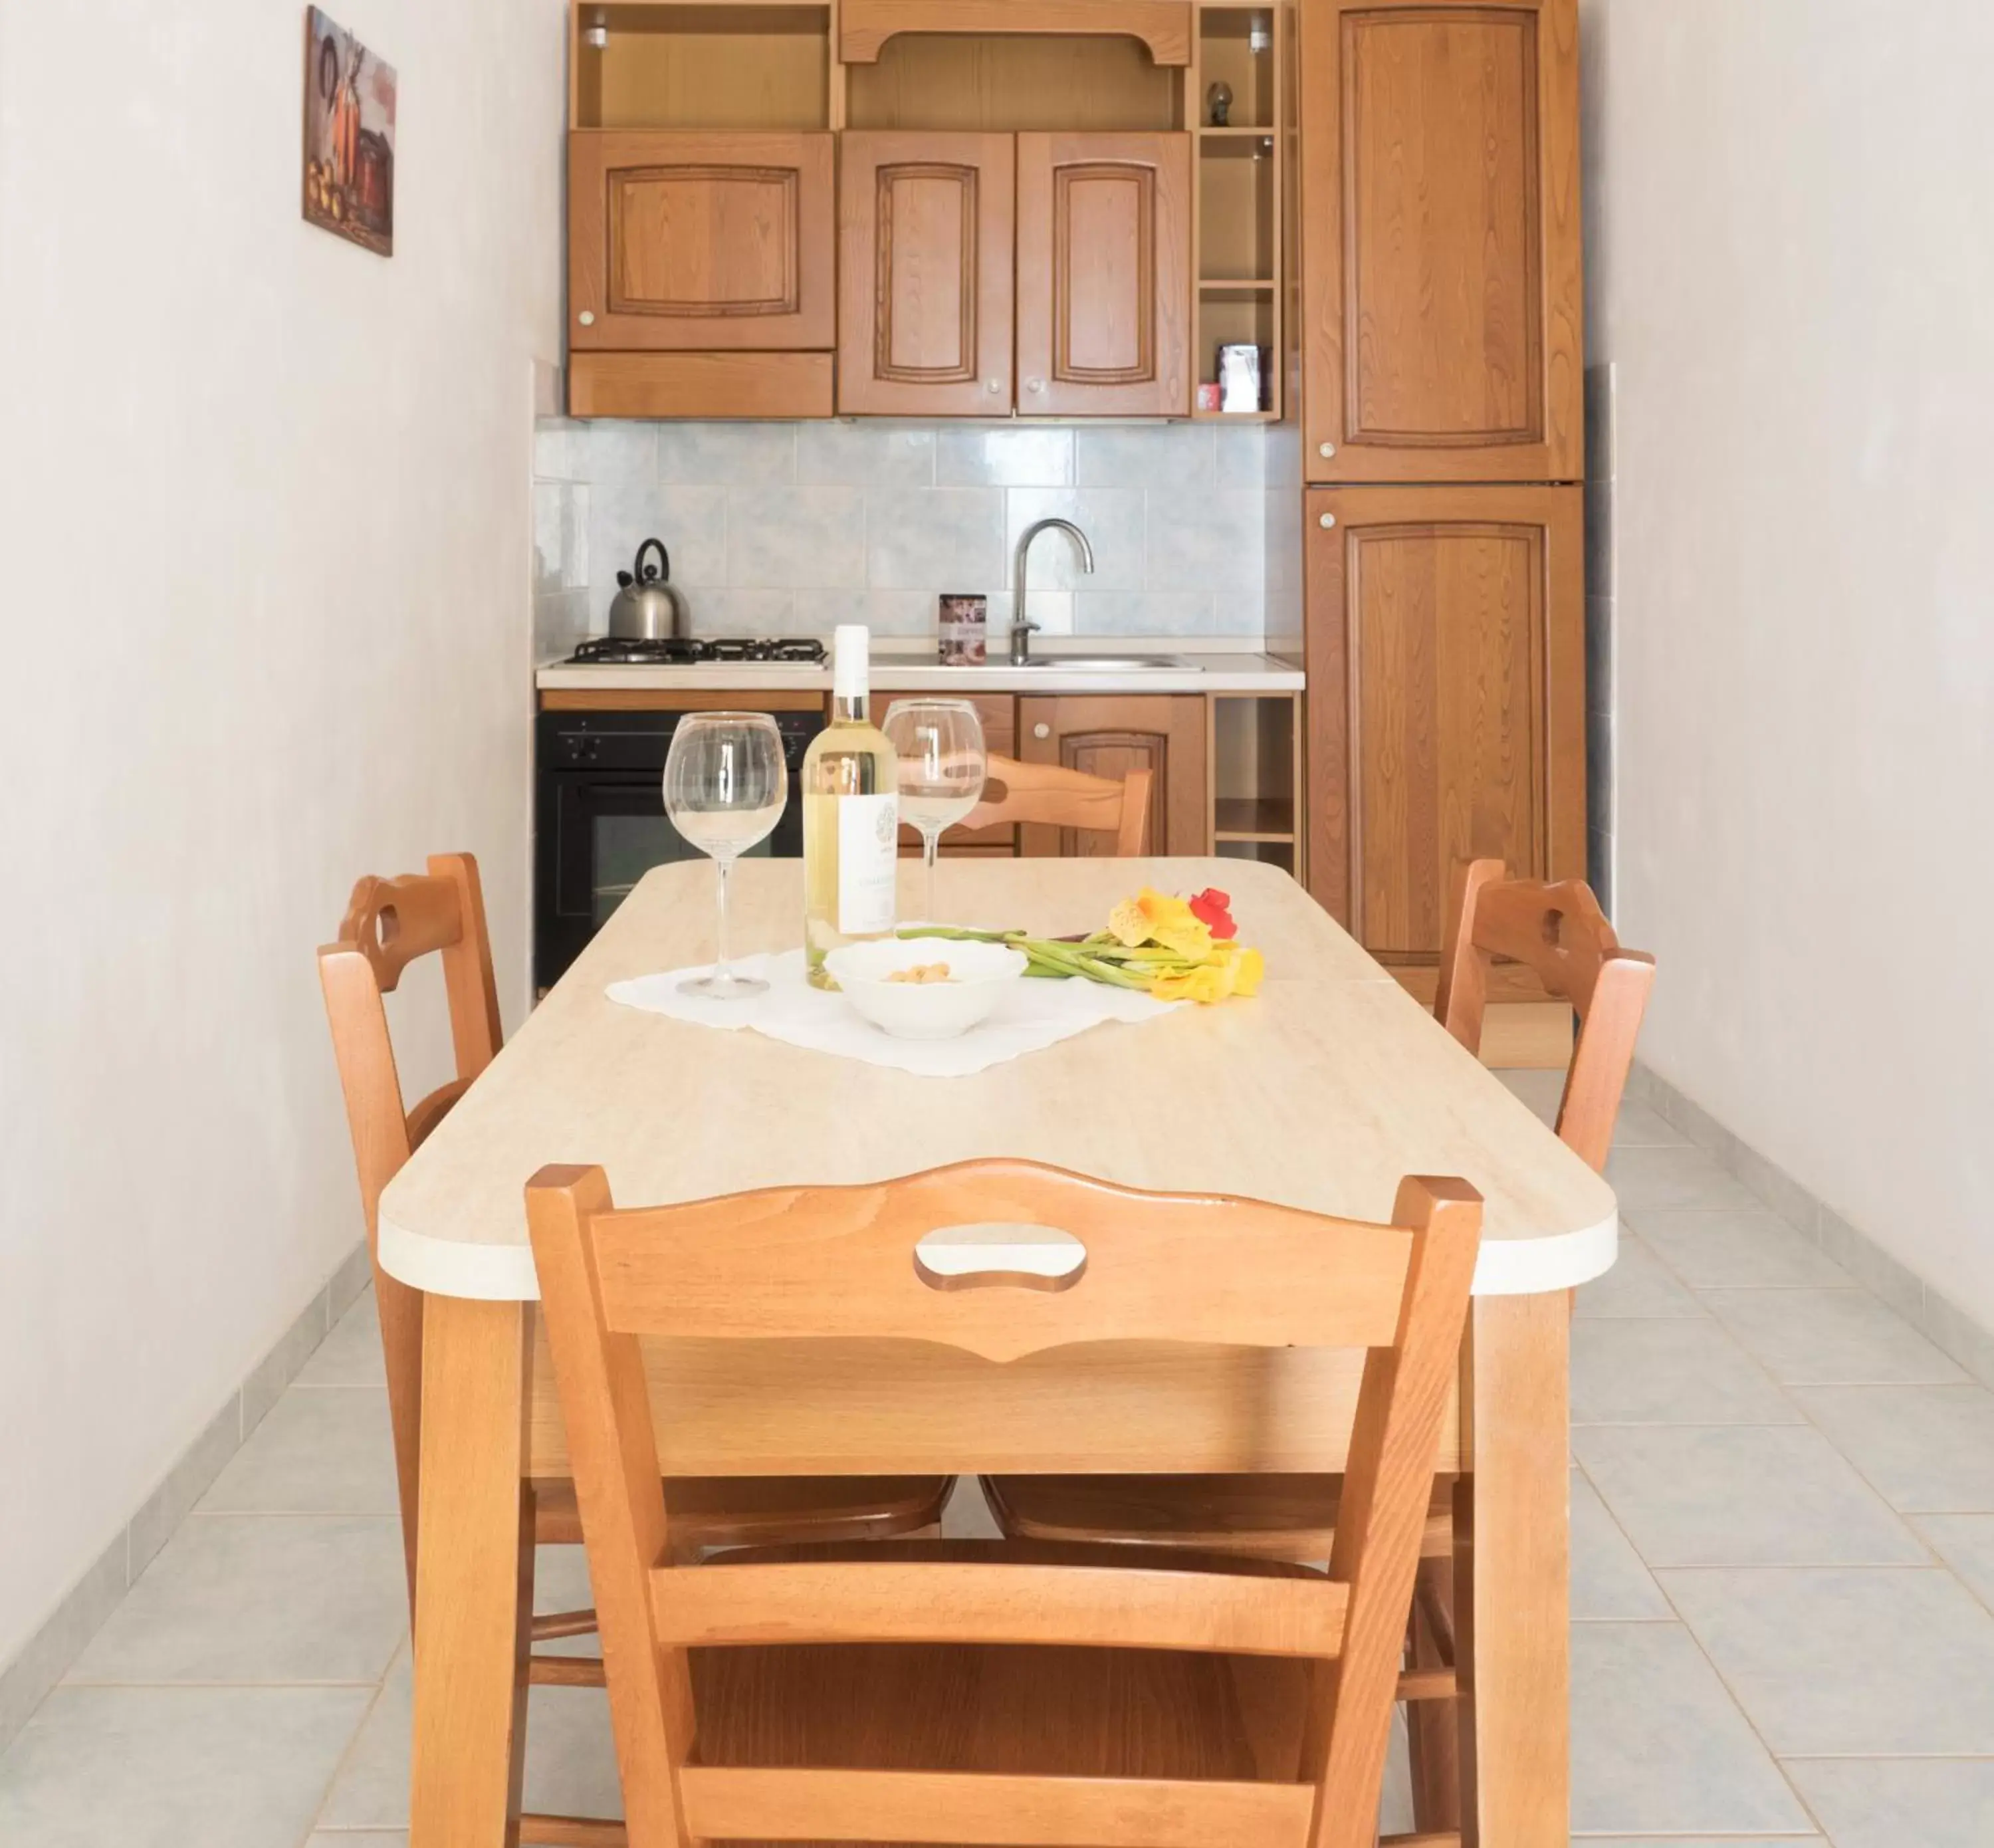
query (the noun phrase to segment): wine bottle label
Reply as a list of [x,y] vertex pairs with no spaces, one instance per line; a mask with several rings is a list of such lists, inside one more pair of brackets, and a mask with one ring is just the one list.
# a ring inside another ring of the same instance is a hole
[[890,931],[895,926],[897,866],[898,799],[895,793],[865,796],[842,796],[837,801],[839,878],[837,928],[848,936],[872,934]]

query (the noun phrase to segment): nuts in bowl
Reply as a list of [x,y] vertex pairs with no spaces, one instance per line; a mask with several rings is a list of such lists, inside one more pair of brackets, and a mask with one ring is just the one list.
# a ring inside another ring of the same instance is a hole
[[940,1040],[956,1037],[990,1017],[1009,986],[1023,976],[1029,962],[1023,953],[1003,945],[941,938],[887,938],[845,946],[829,952],[824,965],[858,1013],[893,1037],[911,1040]]

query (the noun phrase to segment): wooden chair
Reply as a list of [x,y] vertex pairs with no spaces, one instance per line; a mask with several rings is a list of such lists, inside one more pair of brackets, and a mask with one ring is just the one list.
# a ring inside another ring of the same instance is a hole
[[[1588,886],[1507,879],[1502,861],[1467,862],[1456,873],[1435,1010],[1441,1022],[1469,1051],[1478,1053],[1492,956],[1526,963],[1553,996],[1571,999],[1581,1023],[1557,1126],[1561,1138],[1596,1169],[1604,1168],[1655,969],[1652,956],[1622,950]],[[1290,1561],[1328,1557],[1346,1485],[1337,1475],[1274,1476],[1013,1476],[985,1478],[984,1494],[1005,1534],[1054,1542],[1125,1541],[1212,1549]],[[1430,1511],[1402,1698],[1430,1705],[1454,1699],[1452,1493],[1443,1485]],[[1456,1742],[1446,1713],[1429,1711],[1410,1716],[1421,1825],[1454,1825],[1459,1815]]]
[[984,797],[961,825],[971,829],[1021,823],[1039,824],[1115,835],[1114,854],[1119,857],[1139,857],[1147,852],[1153,772],[1134,767],[1120,780],[1081,773],[1057,766],[1031,763],[994,755],[988,758]]
[[[498,1052],[501,1027],[479,875],[468,854],[431,855],[426,875],[358,881],[334,943],[318,950],[319,969],[357,1165],[381,1325],[412,1613],[415,1596],[420,1455],[423,1294],[382,1270],[378,1257],[379,1202],[385,1187]],[[937,1523],[951,1478],[675,1479],[663,1485],[689,1557],[702,1548],[776,1541],[853,1538],[908,1532]],[[440,958],[457,1073],[455,1078],[406,1109],[383,1003],[409,965],[433,952]],[[545,1479],[524,1488],[534,1541],[547,1545],[581,1541],[572,1483]],[[536,1682],[601,1682],[600,1665],[584,1658],[534,1656],[530,1674]],[[536,1642],[588,1634],[596,1628],[594,1611],[580,1610],[533,1618],[531,1634]],[[530,1818],[522,1840],[566,1843],[577,1838],[565,1819]]]
[[1524,964],[1536,973],[1550,995],[1570,1001],[1580,1024],[1556,1125],[1559,1137],[1596,1170],[1603,1171],[1655,973],[1653,956],[1622,949],[1589,886],[1575,880],[1554,884],[1508,879],[1502,861],[1484,859],[1465,864],[1456,871],[1435,1010],[1442,1023],[1468,1050],[1479,1054],[1491,958],[1499,956]]
[[[1139,1193],[1031,1164],[980,1161],[872,1186],[779,1190],[649,1209],[615,1211],[601,1169],[546,1167],[527,1187],[529,1221],[598,1610],[631,1848],[677,1848],[688,1842],[1032,1843],[1044,1848],[1356,1848],[1372,1843],[1399,1657],[1480,1235],[1480,1199],[1461,1181],[1407,1179],[1389,1228],[1329,1219],[1251,1201]],[[660,1490],[639,1337],[759,1339],[771,1336],[940,1342],[999,1364],[1066,1344],[1127,1340],[1369,1349],[1350,1443],[1344,1510],[1326,1573],[1272,1561],[1003,1541],[759,1548],[689,1570],[678,1565],[670,1507]],[[992,1220],[1061,1226],[1081,1238],[1085,1262],[1061,1279],[927,1273],[916,1246],[929,1229]]]

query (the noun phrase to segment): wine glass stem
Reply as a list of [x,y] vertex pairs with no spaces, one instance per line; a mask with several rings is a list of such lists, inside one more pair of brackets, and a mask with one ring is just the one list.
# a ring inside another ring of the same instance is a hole
[[716,956],[712,979],[717,986],[724,987],[731,979],[728,939],[728,883],[732,861],[731,855],[715,855],[717,883],[717,915]]
[[925,871],[925,903],[923,921],[930,924],[939,922],[935,897],[936,866],[938,856],[939,829],[923,829],[923,838]]

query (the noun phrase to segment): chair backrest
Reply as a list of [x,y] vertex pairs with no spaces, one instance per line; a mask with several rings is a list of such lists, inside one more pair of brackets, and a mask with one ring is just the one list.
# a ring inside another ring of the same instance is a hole
[[[1032,1842],[1098,1846],[1229,1840],[1331,1848],[1371,1842],[1407,1611],[1480,1234],[1480,1197],[1460,1181],[1407,1178],[1389,1226],[1341,1221],[1242,1199],[1146,1194],[1020,1161],[977,1161],[872,1186],[779,1190],[663,1208],[616,1211],[600,1168],[546,1167],[527,1186],[527,1212],[599,1617],[631,1848],[736,1838],[902,1839],[911,1813],[925,1842],[991,1843],[992,1814],[1032,1816]],[[1129,1564],[893,1556],[677,1568],[672,1560],[640,1336],[896,1338],[944,1343],[1001,1361],[1072,1342],[1126,1340],[1368,1348],[1329,1575],[1280,1578]],[[728,1767],[691,1762],[697,1726],[687,1651],[769,1643],[945,1642],[1187,1650],[1314,1659],[1299,1781],[1253,1784]],[[961,1222],[1054,1226],[1080,1238],[1085,1257],[1064,1278],[942,1276],[926,1271],[916,1246],[925,1233]]]
[[1115,835],[1115,853],[1118,857],[1139,857],[1148,851],[1153,772],[1134,767],[1121,780],[1095,776],[1057,766],[1029,763],[993,754],[988,759],[983,797],[961,825],[967,829],[1031,823]]
[[[355,1154],[370,1251],[376,1253],[375,1277],[412,1599],[413,1595],[421,1350],[421,1295],[382,1270],[378,1262],[378,1202],[387,1184],[498,1051],[502,1034],[478,866],[470,854],[430,855],[426,876],[361,879],[355,887],[336,941],[318,949],[318,966]],[[382,1000],[412,962],[431,952],[440,955],[457,1076],[409,1109],[404,1101]]]
[[1576,880],[1554,883],[1509,879],[1501,860],[1482,859],[1465,863],[1456,869],[1435,1007],[1442,1024],[1470,1051],[1479,1053],[1492,957],[1502,957],[1530,966],[1550,994],[1571,1002],[1580,1025],[1557,1123],[1561,1137],[1598,1171],[1605,1166],[1655,972],[1653,957],[1622,948],[1588,886]]

